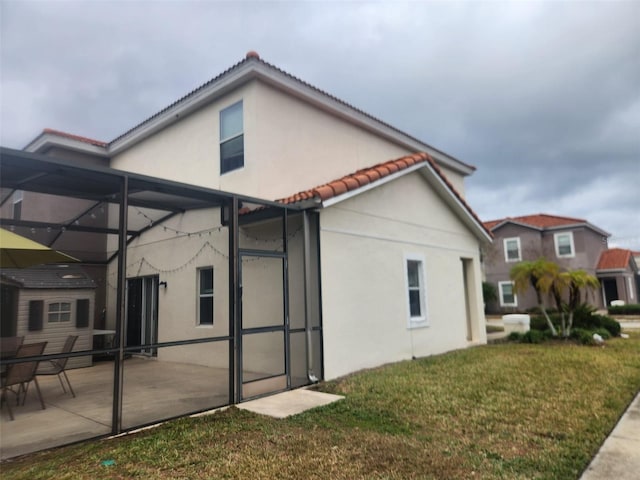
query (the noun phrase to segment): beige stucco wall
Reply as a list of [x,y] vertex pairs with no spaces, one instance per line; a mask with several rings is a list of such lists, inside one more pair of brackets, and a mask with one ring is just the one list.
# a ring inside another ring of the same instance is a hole
[[[126,272],[127,278],[159,275],[159,281],[167,281],[167,287],[160,286],[158,296],[158,341],[163,342],[221,336],[228,335],[228,243],[227,228],[219,228],[220,211],[213,209],[190,212],[177,216],[146,232],[130,244],[127,250]],[[214,266],[214,326],[198,326],[197,315],[197,268]],[[193,356],[197,364],[226,367],[229,358],[210,355],[207,343],[185,349],[160,349],[157,357],[173,361],[191,361]],[[117,270],[117,261],[112,261],[109,267],[108,276],[108,287],[107,328],[115,329]]]
[[[321,259],[325,378],[330,379],[361,369],[410,358],[424,356],[486,342],[486,336],[482,311],[478,241],[428,186],[419,173],[412,173],[375,190],[366,192],[320,212],[322,254]],[[425,263],[427,317],[429,327],[408,329],[408,307],[405,278],[406,274],[405,255],[422,255]],[[467,340],[467,328],[462,258],[470,259],[473,287],[469,295],[472,324],[471,341]]]
[[[146,232],[127,248],[127,278],[159,275],[159,281],[167,281],[167,288],[160,286],[158,298],[158,341],[163,342],[225,336],[229,335],[228,242],[228,228],[219,226],[220,214],[219,209],[206,209],[179,215]],[[282,325],[284,321],[283,311],[282,260],[274,258],[245,257],[242,263],[243,297],[243,328]],[[275,374],[284,372],[284,345],[281,334],[246,336],[242,367],[246,372]],[[304,292],[302,286],[302,234],[300,217],[289,221],[290,282],[289,303],[291,328],[304,328]],[[228,350],[206,343],[182,348],[160,348],[157,359],[228,368]],[[266,222],[250,228],[240,228],[240,248],[282,251],[281,222]],[[197,268],[214,266],[214,326],[198,325]],[[115,328],[117,263],[113,261],[109,269],[109,305],[107,318],[108,328]],[[298,376],[306,372],[302,364],[305,357],[304,343],[294,342],[291,353],[294,373]],[[314,316],[316,324],[320,321]]]
[[[358,170],[414,152],[380,137],[255,79],[241,88],[188,116],[114,157],[110,165],[115,168],[266,199],[281,198],[322,184]],[[243,99],[245,163],[243,168],[219,176],[219,111]],[[443,171],[460,193],[464,194],[463,176],[443,167]]]

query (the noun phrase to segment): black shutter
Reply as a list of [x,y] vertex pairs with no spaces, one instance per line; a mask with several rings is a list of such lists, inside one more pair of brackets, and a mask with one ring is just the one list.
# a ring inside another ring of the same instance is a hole
[[33,300],[29,302],[29,315],[28,330],[32,331],[43,330],[43,320],[44,300]]
[[90,303],[89,299],[78,299],[76,307],[76,328],[85,328],[89,326],[89,309]]

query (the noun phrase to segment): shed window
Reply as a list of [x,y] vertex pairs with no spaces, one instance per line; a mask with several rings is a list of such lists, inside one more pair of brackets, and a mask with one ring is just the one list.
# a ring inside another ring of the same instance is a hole
[[243,102],[240,101],[224,109],[220,113],[220,174],[244,167],[244,146],[243,123]]
[[198,269],[198,325],[213,325],[214,321],[213,303],[214,299],[214,286],[213,267],[207,267]]
[[66,322],[70,321],[71,317],[71,302],[57,302],[55,303],[50,303],[48,307],[48,322],[51,323]]

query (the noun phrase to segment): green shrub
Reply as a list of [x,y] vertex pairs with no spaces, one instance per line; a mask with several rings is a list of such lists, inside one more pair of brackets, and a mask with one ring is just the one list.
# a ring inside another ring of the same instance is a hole
[[542,342],[547,339],[543,332],[536,330],[530,330],[523,334],[521,338],[521,342],[524,343],[538,344]]
[[604,340],[610,339],[611,338],[611,334],[607,329],[603,328],[599,328],[593,333],[596,333],[601,336]]
[[[532,330],[543,331],[549,331],[548,324],[544,316],[542,315],[538,315],[536,316],[532,316],[530,320],[530,327]],[[551,314],[550,318],[555,327],[559,329],[560,323],[560,316],[557,314]]]
[[596,315],[597,309],[593,306],[587,303],[581,303],[574,311],[574,324],[588,324],[592,321],[592,317]]
[[609,306],[608,311],[609,315],[640,315],[640,304],[627,304],[629,305],[617,306]]
[[580,343],[584,345],[594,345],[595,341],[593,338],[593,332],[591,331],[579,328],[572,329],[570,337],[577,340]]
[[522,337],[522,334],[518,332],[512,332],[508,335],[507,339],[510,341],[520,342]]
[[[537,305],[526,310],[526,312],[532,315],[538,315],[543,316],[541,309]],[[546,311],[549,315],[553,314],[558,313],[557,309],[551,307],[545,309]]]
[[607,330],[612,337],[619,336],[621,329],[620,324],[614,319],[608,316],[595,314],[596,309],[590,305],[586,304],[582,304],[574,311],[573,328],[595,331],[602,328]]
[[619,323],[614,319],[608,316],[598,315],[600,319],[600,323],[599,327],[604,328],[609,331],[610,335],[614,337],[618,337],[621,331],[621,327]]

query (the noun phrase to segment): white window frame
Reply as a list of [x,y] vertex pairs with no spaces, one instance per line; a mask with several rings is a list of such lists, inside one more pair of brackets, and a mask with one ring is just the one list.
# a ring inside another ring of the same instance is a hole
[[[503,243],[505,262],[509,263],[518,262],[522,261],[522,255],[520,238],[518,237],[503,238]],[[510,259],[508,256],[508,251],[507,246],[508,242],[516,240],[517,245],[517,249],[518,255],[516,259]]]
[[[427,289],[425,269],[425,257],[420,254],[414,254],[410,253],[404,255],[403,268],[403,273],[405,285],[407,316],[407,329],[421,328],[429,326],[427,307],[427,296],[426,298]],[[415,286],[410,288],[408,274],[409,261],[418,262],[418,276],[419,284],[417,288],[420,296],[420,316],[411,316],[411,298],[410,291],[415,290]]]
[[[559,258],[571,258],[575,257],[575,247],[574,243],[573,232],[559,232],[554,234],[554,243],[556,256]],[[559,250],[559,246],[558,239],[562,236],[569,236],[569,242],[571,249],[571,254],[561,254]]]
[[[244,137],[244,105],[243,100],[240,100],[220,110],[219,117],[219,141],[220,175],[222,175],[244,168],[244,156],[245,152]],[[242,142],[243,160],[241,166],[235,167],[229,170],[223,170],[223,166],[222,149],[223,145],[242,136]],[[238,106],[239,104],[242,116],[242,127],[240,131],[224,138],[222,132],[223,126],[223,116],[225,112]]]
[[[196,269],[196,313],[196,323],[198,327],[213,327],[215,320],[214,310],[215,300],[214,302],[215,295],[214,266],[204,266]],[[200,306],[202,298],[212,298],[212,314],[211,323],[201,323],[201,310]],[[211,270],[212,280],[212,290],[210,294],[208,293],[205,294],[201,293],[201,272],[205,270]]]
[[[518,301],[517,296],[514,289],[514,282],[510,281],[498,281],[499,291],[499,301],[501,307],[518,307]],[[504,302],[504,285],[511,285],[513,297],[514,299],[513,303],[508,303]]]
[[635,299],[634,287],[633,282],[633,278],[631,277],[627,277],[628,293],[629,300],[631,301]]
[[[74,301],[67,299],[56,300],[50,301],[46,303],[46,313],[47,324],[66,324],[71,323],[74,318]],[[68,309],[63,310],[61,309],[57,311],[51,312],[51,305],[61,305],[63,304],[67,304],[69,305]],[[66,320],[60,320],[60,315],[68,313],[70,317]],[[55,315],[56,319],[52,321],[52,315]]]

